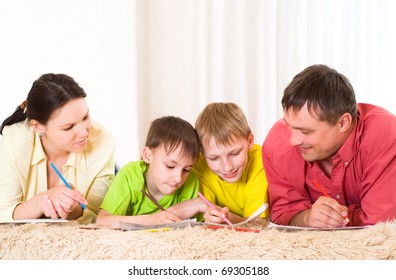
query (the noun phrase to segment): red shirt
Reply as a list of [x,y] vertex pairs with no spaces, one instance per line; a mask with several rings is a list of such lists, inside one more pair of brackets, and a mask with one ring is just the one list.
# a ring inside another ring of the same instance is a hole
[[271,129],[266,138],[262,147],[263,162],[268,181],[268,187],[272,221],[279,224],[288,225],[293,216],[299,212],[311,208],[313,204],[322,194],[312,182],[314,178],[322,185],[329,196],[348,207],[350,223],[347,225],[370,225],[378,222],[396,219],[396,117],[382,108],[368,104],[359,104],[358,116],[356,125],[344,144],[333,157],[333,167],[330,179],[325,175],[316,162],[305,162],[298,148],[289,144],[290,134],[287,124],[283,120],[279,120]]

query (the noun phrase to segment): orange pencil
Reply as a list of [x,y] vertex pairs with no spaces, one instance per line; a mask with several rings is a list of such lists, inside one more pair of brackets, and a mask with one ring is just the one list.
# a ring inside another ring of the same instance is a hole
[[315,179],[312,180],[314,184],[321,192],[324,196],[329,197],[330,197],[327,193],[322,185]]
[[[329,197],[330,197],[327,193],[322,185],[315,179],[312,180],[314,184],[321,192],[324,196]],[[348,222],[347,223],[349,222],[349,218],[347,216],[343,216],[344,220]]]

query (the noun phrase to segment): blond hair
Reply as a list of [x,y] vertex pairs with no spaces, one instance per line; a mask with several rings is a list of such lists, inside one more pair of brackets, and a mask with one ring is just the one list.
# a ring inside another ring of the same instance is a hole
[[225,103],[220,102],[216,103],[211,103],[207,105],[199,115],[196,121],[195,126],[201,144],[208,144],[212,136],[218,144],[224,145],[229,143],[236,138],[248,138],[251,133],[251,130],[249,126],[245,115],[239,106],[234,103]]

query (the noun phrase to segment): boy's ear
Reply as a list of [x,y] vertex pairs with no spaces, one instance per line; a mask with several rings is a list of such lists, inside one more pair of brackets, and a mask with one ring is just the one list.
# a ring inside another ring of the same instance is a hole
[[152,159],[152,152],[150,148],[148,147],[144,147],[143,150],[142,154],[142,158],[145,163],[150,164]]
[[249,150],[250,149],[252,149],[254,145],[254,137],[253,133],[250,133],[250,134],[247,139],[248,143]]

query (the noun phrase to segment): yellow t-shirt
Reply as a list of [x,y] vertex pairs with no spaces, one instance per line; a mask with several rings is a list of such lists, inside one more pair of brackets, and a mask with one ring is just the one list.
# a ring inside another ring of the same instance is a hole
[[[210,170],[202,153],[197,163],[193,168],[199,179],[201,193],[211,202],[221,207],[228,207],[231,212],[242,217],[249,217],[264,203],[268,203],[268,192],[267,194],[268,183],[263,166],[262,159],[261,145],[255,144],[252,149],[248,151],[248,162],[245,171],[238,182],[230,183],[223,180]],[[268,216],[269,211],[268,209],[260,216],[264,217]]]
[[[12,220],[13,211],[18,204],[28,200],[40,193],[48,190],[47,183],[47,159],[42,147],[40,139],[26,121],[4,127],[3,134],[0,144],[0,220]],[[79,191],[83,193],[85,198],[88,202],[87,208],[84,212],[83,216],[77,220],[81,223],[90,223],[94,221],[99,210],[100,205],[114,177],[114,156],[115,144],[114,140],[107,130],[98,124],[92,121],[86,151],[79,153],[72,153],[64,167],[60,171],[68,182],[71,182]]]

